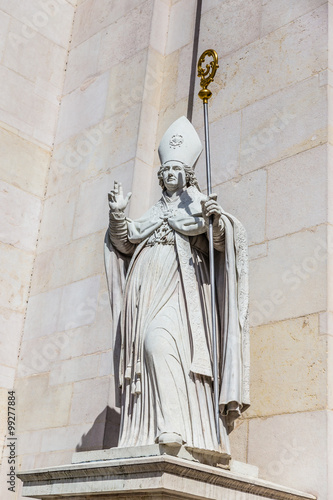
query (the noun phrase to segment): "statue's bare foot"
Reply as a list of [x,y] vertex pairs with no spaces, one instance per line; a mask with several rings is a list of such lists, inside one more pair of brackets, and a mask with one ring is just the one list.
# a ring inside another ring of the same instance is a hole
[[183,442],[181,435],[174,433],[164,432],[159,436],[158,440],[158,444],[172,446],[180,446],[184,443]]

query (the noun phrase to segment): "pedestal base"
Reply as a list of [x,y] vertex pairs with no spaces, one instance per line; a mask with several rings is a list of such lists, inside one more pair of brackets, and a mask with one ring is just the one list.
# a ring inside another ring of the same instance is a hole
[[19,473],[18,477],[23,481],[23,496],[40,499],[61,500],[127,500],[131,499],[144,500],[152,499],[157,500],[178,499],[207,500],[262,500],[263,497],[278,500],[314,500],[315,497],[253,477],[247,476],[218,467],[209,466],[174,456],[164,454],[155,456],[92,461]]
[[125,459],[134,458],[167,455],[178,457],[187,460],[203,463],[203,464],[216,466],[217,464],[222,467],[229,468],[230,459],[229,455],[220,453],[213,450],[208,450],[195,448],[191,448],[186,446],[175,446],[155,444],[151,445],[119,448],[117,447],[108,449],[84,452],[78,452],[73,454],[72,463],[78,463],[105,460]]

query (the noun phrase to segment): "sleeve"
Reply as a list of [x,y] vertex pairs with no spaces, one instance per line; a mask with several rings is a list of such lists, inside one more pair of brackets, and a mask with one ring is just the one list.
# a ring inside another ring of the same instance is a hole
[[109,211],[109,226],[108,233],[113,246],[120,252],[125,255],[133,255],[136,245],[132,243],[128,240],[128,234],[127,221],[124,212],[115,212]]

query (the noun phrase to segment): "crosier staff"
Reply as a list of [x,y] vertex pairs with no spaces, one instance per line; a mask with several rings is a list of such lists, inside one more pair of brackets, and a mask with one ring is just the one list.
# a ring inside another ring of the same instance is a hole
[[[207,178],[207,193],[209,197],[212,193],[211,178],[210,152],[209,133],[208,110],[208,99],[212,96],[212,92],[207,87],[214,79],[215,74],[218,67],[218,57],[216,51],[209,49],[203,52],[198,62],[198,76],[201,78],[200,83],[201,89],[198,94],[203,101],[204,119],[205,141],[206,172]],[[218,365],[217,352],[216,317],[215,288],[215,275],[214,256],[213,233],[213,216],[209,216],[209,226],[208,230],[209,242],[210,284],[211,282],[211,304],[212,326],[213,365],[214,395],[214,402],[215,418],[217,441],[220,445],[219,409]],[[204,69],[202,66],[206,57],[211,57],[214,59],[207,64]]]

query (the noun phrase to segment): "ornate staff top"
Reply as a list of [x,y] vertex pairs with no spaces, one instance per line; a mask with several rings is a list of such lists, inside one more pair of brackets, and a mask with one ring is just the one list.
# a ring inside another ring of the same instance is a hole
[[[202,99],[204,103],[207,103],[209,98],[212,96],[212,92],[207,88],[210,83],[214,80],[214,77],[218,67],[219,67],[218,62],[218,56],[215,50],[211,49],[207,49],[207,50],[203,52],[199,59],[198,64],[198,76],[201,78],[200,83],[201,89],[198,94],[201,99]],[[211,57],[214,59],[207,64],[206,64],[205,68],[201,66],[205,63],[204,62],[206,57]]]

